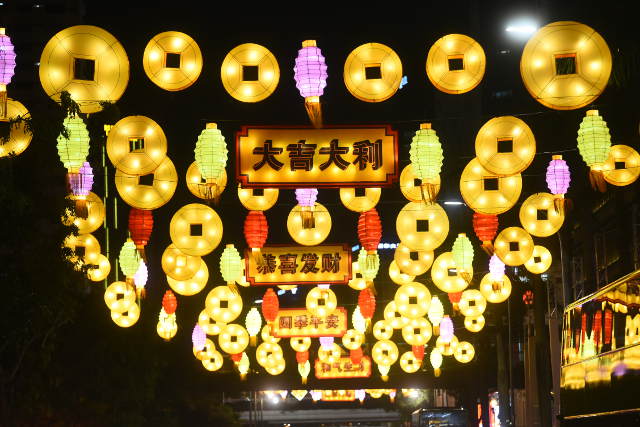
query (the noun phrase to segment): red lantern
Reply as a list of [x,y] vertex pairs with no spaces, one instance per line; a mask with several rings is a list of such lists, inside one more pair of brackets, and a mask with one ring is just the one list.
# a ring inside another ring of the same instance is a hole
[[171,290],[167,290],[164,295],[162,299],[162,304],[163,308],[167,314],[174,314],[177,308],[177,300],[175,296]]
[[598,348],[601,341],[602,321],[602,314],[601,310],[597,310],[594,316],[593,324],[592,325],[592,329],[594,340],[597,349]]
[[307,351],[303,351],[305,352],[296,352],[296,359],[298,364],[303,364],[307,362],[309,358],[309,352]]
[[419,360],[423,360],[424,358],[425,349],[424,346],[418,346],[414,345],[413,347],[412,345],[412,351],[415,357]]
[[450,302],[452,306],[455,311],[458,311],[458,306],[461,299],[462,293],[463,292],[456,292],[454,293],[448,293],[448,297]]
[[371,289],[367,288],[360,291],[358,299],[358,304],[361,313],[363,317],[368,321],[372,318],[375,311],[376,304],[376,300],[374,295]]
[[530,306],[533,304],[534,300],[534,293],[530,290],[526,290],[523,295],[523,303],[524,301],[525,305]]
[[267,322],[272,323],[276,318],[278,314],[279,310],[279,301],[277,296],[273,289],[269,288],[265,293],[263,297],[262,306],[262,313]]
[[153,224],[154,222],[152,212],[151,210],[144,210],[133,208],[131,208],[129,215],[129,230],[131,234],[131,237],[142,257],[146,260],[145,247],[148,243],[153,229]]
[[261,255],[260,250],[266,242],[268,234],[268,224],[265,216],[262,211],[250,211],[247,216],[244,223],[244,233],[247,244],[252,250],[252,254],[256,263],[259,265],[263,265],[264,261]]
[[354,350],[350,350],[350,359],[353,364],[360,364],[362,360],[363,355],[363,351],[360,347]]
[[241,353],[233,354],[231,354],[231,358],[233,362],[237,364],[238,363],[241,361],[243,355],[242,351]]
[[498,229],[498,215],[491,215],[474,212],[473,217],[473,228],[476,235],[481,242],[482,240],[482,248],[488,253],[492,255],[493,251],[492,241],[495,237]]
[[382,236],[382,228],[380,218],[377,210],[374,208],[360,214],[358,222],[358,236],[362,247],[369,253],[376,253]]
[[604,313],[604,344],[607,345],[611,343],[612,335],[612,329],[613,313],[611,309],[607,308]]

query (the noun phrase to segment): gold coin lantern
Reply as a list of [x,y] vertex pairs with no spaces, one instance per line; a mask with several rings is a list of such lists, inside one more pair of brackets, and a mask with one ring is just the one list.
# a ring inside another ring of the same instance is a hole
[[499,280],[495,280],[490,273],[483,276],[479,285],[479,289],[482,294],[488,303],[500,303],[505,301],[510,296],[512,287],[509,277],[503,274]]
[[[105,207],[102,199],[93,192],[89,192],[86,198],[86,202],[88,214],[86,218],[82,218],[74,215],[74,213],[71,209],[65,210],[65,215],[62,219],[63,224],[67,226],[74,225],[78,228],[78,233],[82,234],[91,233],[102,226],[105,216]],[[67,196],[67,199],[71,199],[70,196]]]
[[390,301],[385,307],[383,314],[386,321],[390,324],[393,329],[400,329],[405,326],[409,322],[409,318],[402,315],[397,309],[395,301]]
[[111,317],[114,323],[118,326],[123,328],[127,328],[135,324],[139,320],[140,312],[140,306],[134,302],[128,307],[128,309],[124,312],[111,311]]
[[199,268],[193,276],[184,280],[178,280],[174,279],[170,276],[167,276],[167,281],[172,290],[177,293],[184,296],[190,296],[199,293],[206,286],[209,276],[208,268],[204,260],[201,260]]
[[349,350],[355,350],[361,347],[365,340],[364,333],[361,332],[354,329],[350,329],[346,331],[345,335],[343,335],[342,340],[343,345]]
[[475,151],[478,160],[485,169],[496,175],[512,175],[524,171],[533,161],[536,151],[536,143],[533,133],[527,124],[519,118],[512,116],[494,117],[484,124],[478,132],[475,141]]
[[[9,128],[9,136],[7,141],[0,140],[0,158],[11,155],[16,156],[22,153],[29,145],[32,139],[32,133],[27,131],[25,122],[21,121],[12,124]],[[18,118],[29,118],[30,114],[24,105],[18,101],[8,98],[7,97],[6,113],[6,117],[8,121],[14,120]]]
[[475,354],[475,350],[472,344],[466,341],[460,341],[456,346],[453,354],[456,360],[461,363],[467,363],[474,359],[473,358]]
[[268,49],[260,45],[252,43],[247,43],[237,46],[228,53],[224,59],[221,68],[221,77],[224,88],[234,98],[242,102],[260,102],[269,96],[275,91],[279,81],[280,71],[276,58]]
[[412,351],[405,351],[400,358],[400,365],[402,370],[407,373],[412,373],[416,372],[420,369],[421,365],[421,361],[415,357]]
[[227,175],[225,170],[223,170],[220,178],[208,181],[203,179],[196,162],[193,162],[187,170],[186,179],[187,187],[192,194],[198,198],[206,200],[219,198],[219,197],[226,187],[227,183]]
[[[457,269],[455,263],[452,252],[443,252],[434,261],[431,271],[431,276],[434,283],[441,291],[448,293],[453,293],[460,292],[467,288],[469,283]],[[473,274],[473,268],[469,271],[466,271],[464,275],[469,274],[472,278]]]
[[337,299],[335,293],[330,289],[326,289],[315,287],[309,291],[306,297],[306,309],[312,314],[318,317],[324,317],[332,313],[335,309],[337,305]]
[[402,79],[402,64],[398,55],[388,46],[378,43],[366,43],[353,50],[346,59],[344,66],[344,81],[347,88],[354,97],[366,102],[383,102],[395,94],[399,87]]
[[494,242],[495,253],[505,265],[514,266],[518,266],[523,264],[530,258],[533,253],[534,243],[528,232],[519,227],[510,227],[501,231]]
[[[423,192],[422,182],[414,173],[412,164],[411,163],[403,168],[399,180],[399,185],[402,193],[409,201],[422,203],[424,199]],[[438,194],[441,186],[440,178],[439,174],[435,179],[428,182],[436,187],[434,189],[434,194]]]
[[[436,203],[429,204],[414,202],[410,202],[403,207],[396,219],[396,231],[403,245],[415,251],[432,251],[441,245],[446,238],[449,230],[449,220],[446,213],[442,207]],[[403,268],[402,264],[399,263],[399,268]]]
[[181,207],[173,216],[170,223],[170,235],[173,243],[179,250],[188,255],[197,256],[203,256],[213,251],[219,244],[222,238],[223,230],[222,221],[216,212],[208,206],[203,204],[194,203]]
[[478,159],[474,158],[467,164],[462,173],[460,179],[460,190],[465,203],[475,212],[492,215],[496,215],[507,211],[514,206],[520,196],[522,188],[522,178],[520,174],[516,174],[504,176],[500,176],[491,172],[484,168]]
[[290,338],[290,345],[293,350],[297,352],[301,352],[308,351],[309,348],[311,344],[311,338],[307,337],[292,337],[294,338]]
[[378,365],[382,365],[391,366],[397,361],[399,353],[396,345],[393,341],[387,340],[378,340],[373,346],[371,350],[371,354],[373,359]]
[[202,359],[202,363],[205,369],[209,371],[215,371],[219,370],[222,366],[224,361],[222,354],[216,350],[211,351],[211,357],[207,359]]
[[97,282],[104,280],[107,278],[111,270],[111,266],[108,258],[102,254],[97,257],[97,261],[93,266],[88,268],[87,273],[88,278],[92,281]]
[[554,202],[554,195],[547,193],[537,193],[528,197],[521,206],[519,213],[520,222],[526,231],[530,234],[537,237],[548,237],[557,232],[561,227],[564,221],[564,211],[555,209]]
[[549,250],[543,246],[539,245],[535,245],[534,247],[532,256],[524,264],[526,269],[532,273],[537,274],[541,274],[547,271],[551,264],[552,260],[552,256]]
[[211,339],[206,338],[203,348],[199,351],[194,345],[193,350],[194,356],[199,360],[204,360],[213,357],[213,352],[216,351],[215,345]]
[[374,337],[378,340],[389,340],[393,335],[394,329],[389,321],[385,320],[379,320],[374,323],[373,328],[373,333]]
[[626,186],[636,181],[640,175],[640,155],[636,150],[629,146],[625,145],[612,145],[609,150],[609,154],[607,159],[602,167],[603,176],[606,182],[613,185],[620,186]]
[[341,356],[341,349],[339,345],[333,342],[329,347],[321,346],[318,350],[318,359],[323,362],[327,363],[332,364],[338,361]]
[[459,310],[462,315],[466,317],[475,317],[479,316],[485,312],[486,306],[486,300],[481,292],[475,289],[468,289],[463,291],[459,302]]
[[249,335],[245,328],[237,324],[227,324],[221,331],[218,337],[218,342],[221,349],[229,354],[238,354],[243,352],[249,344]]
[[206,309],[201,311],[198,317],[198,324],[204,331],[208,335],[218,335],[223,327],[226,325],[218,323],[209,316]]
[[452,356],[458,343],[458,339],[454,334],[449,341],[445,341],[440,335],[436,341],[436,348],[445,356]]
[[282,359],[278,359],[275,365],[276,366],[273,366],[265,367],[265,371],[271,375],[280,375],[284,370],[286,366],[286,363],[284,358]]
[[594,102],[606,87],[612,68],[612,59],[610,51],[603,37],[587,25],[571,21],[561,21],[551,23],[539,29],[529,40],[523,50],[520,65],[520,72],[525,86],[533,98],[547,107],[558,110],[567,110],[578,109]]
[[146,175],[152,173],[166,157],[167,147],[167,140],[163,130],[154,120],[144,116],[128,116],[118,121],[109,131],[107,141],[107,153],[110,160],[117,169],[129,175]]
[[136,293],[134,287],[129,285],[124,282],[116,281],[109,285],[105,291],[104,296],[104,300],[107,307],[111,312],[125,313],[133,303],[135,305],[136,297]]
[[69,262],[76,265],[77,268],[87,264],[92,265],[98,264],[100,253],[100,245],[97,239],[91,234],[83,234],[77,235],[69,234],[64,241],[63,246],[71,250],[71,254],[68,259]]
[[414,276],[418,276],[427,272],[432,265],[434,258],[434,254],[432,250],[413,250],[403,243],[399,243],[396,248],[394,254],[394,261],[402,273]]
[[278,343],[279,342],[281,338],[274,337],[271,333],[271,328],[269,324],[265,324],[267,325],[264,325],[261,331],[261,337],[264,342]]
[[352,278],[348,282],[348,286],[353,289],[358,290],[362,290],[367,287],[367,283],[362,274],[359,267],[359,263],[356,261],[352,263]]
[[45,46],[40,59],[39,74],[41,85],[49,97],[59,103],[62,91],[67,91],[73,100],[79,104],[82,113],[94,113],[101,110],[100,101],[116,102],[121,97],[127,87],[129,76],[129,62],[125,50],[115,37],[101,28],[88,25],[79,25],[67,28],[54,35]]
[[193,277],[200,269],[202,261],[200,257],[188,255],[179,250],[174,244],[170,244],[163,253],[161,263],[163,270],[168,276],[176,280],[186,280]]
[[287,221],[287,228],[292,239],[299,244],[306,246],[314,246],[323,242],[328,236],[331,230],[332,222],[329,212],[324,206],[319,203],[315,203],[313,210],[314,222],[313,227],[305,228],[303,224],[302,209],[301,205],[296,205],[289,214]]
[[432,337],[432,327],[430,322],[426,319],[422,317],[411,319],[402,329],[402,334],[403,338],[409,345],[416,346],[425,346]]
[[401,315],[411,319],[424,316],[427,314],[431,301],[431,295],[427,287],[417,282],[413,282],[408,284],[400,286],[396,291],[394,298],[394,301],[398,311]]
[[276,343],[262,342],[256,349],[256,361],[263,367],[272,367],[276,366],[278,361],[283,358],[283,351],[280,345]]
[[251,211],[264,211],[269,209],[274,206],[278,199],[279,193],[279,189],[249,189],[238,187],[238,197],[242,205],[247,209]]
[[462,34],[449,34],[436,41],[429,50],[426,65],[427,75],[432,84],[440,91],[451,94],[461,94],[472,90],[479,84],[484,75],[486,64],[485,54],[480,44],[470,37]]
[[349,210],[357,212],[365,212],[374,208],[380,199],[381,193],[381,188],[365,188],[364,195],[356,195],[356,188],[341,188],[339,191],[340,199],[343,205]]
[[138,209],[149,210],[156,209],[164,205],[172,198],[177,186],[178,178],[174,164],[169,157],[165,157],[158,167],[150,175],[142,176],[127,174],[120,170],[116,170],[115,179],[116,188],[121,198],[130,206]]
[[205,301],[205,309],[210,318],[217,322],[224,323],[228,323],[236,319],[241,313],[243,306],[243,302],[241,296],[237,293],[233,292],[228,286],[216,286],[208,294]]
[[143,55],[143,68],[148,78],[159,87],[168,91],[177,91],[185,89],[192,85],[198,78],[202,69],[203,61],[200,49],[196,42],[189,35],[176,31],[168,31],[156,35],[151,39],[145,48]]
[[414,281],[415,276],[409,275],[402,272],[399,268],[395,260],[389,264],[389,268],[388,272],[390,277],[392,281],[398,285],[403,285]]
[[485,323],[485,319],[483,315],[476,316],[470,317],[465,317],[464,322],[465,328],[471,332],[476,333],[480,331],[484,328]]

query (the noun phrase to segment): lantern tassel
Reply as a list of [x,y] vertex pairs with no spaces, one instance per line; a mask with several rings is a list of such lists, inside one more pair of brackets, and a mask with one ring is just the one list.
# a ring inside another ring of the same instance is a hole
[[433,331],[434,335],[438,335],[439,337],[440,333],[440,329],[439,325],[434,325],[433,327]]
[[257,266],[264,266],[265,262],[263,256],[262,256],[260,248],[251,248],[252,252],[252,256]]
[[564,209],[564,195],[560,194],[556,194],[554,198],[554,208],[556,213],[562,213]]
[[146,254],[145,247],[144,245],[137,245],[136,247],[140,256],[145,263],[146,265],[147,263],[147,258]]
[[301,382],[303,385],[307,384],[307,377],[301,377]]
[[424,182],[420,185],[421,191],[421,195],[424,202],[429,205],[434,203],[439,192],[440,186],[435,183],[422,181]]
[[207,182],[205,185],[205,195],[207,204],[213,204],[214,206],[218,206],[220,198],[220,194],[218,191],[218,186],[217,182],[213,181],[214,182]]
[[302,222],[302,228],[305,229],[310,229],[315,228],[315,219],[314,214],[311,207],[307,206],[303,206],[301,209],[300,213]]
[[5,85],[0,85],[0,117],[3,121],[7,119],[7,106],[8,98],[7,94],[6,87]]
[[83,219],[87,219],[88,217],[88,208],[86,198],[82,197],[83,198],[76,198],[75,201],[75,212],[76,216]]
[[589,174],[589,178],[592,188],[602,193],[606,192],[607,187],[606,186],[606,181],[604,180],[604,176],[602,170],[591,167]]
[[383,382],[387,382],[389,378],[389,376],[387,375],[382,375],[381,377],[383,381]]
[[239,292],[237,287],[235,283],[236,282],[228,282],[227,285],[234,295],[239,295]]
[[136,287],[136,294],[139,299],[145,299],[146,297],[146,291],[145,287]]
[[492,256],[494,252],[494,248],[492,242],[490,241],[483,241],[481,246],[484,251],[490,256]]
[[460,275],[467,284],[471,284],[470,283],[472,279],[472,275],[469,272],[463,271],[459,273]]
[[245,381],[246,379],[247,374],[245,373],[240,373],[240,377],[241,381]]
[[441,373],[441,372],[440,368],[436,368],[435,370],[434,368],[434,373],[435,377],[439,377]]
[[250,344],[252,347],[256,347],[257,343],[257,336],[253,335],[254,336],[250,336]]
[[322,113],[321,104],[318,96],[305,97],[305,108],[312,124],[316,128],[322,128]]

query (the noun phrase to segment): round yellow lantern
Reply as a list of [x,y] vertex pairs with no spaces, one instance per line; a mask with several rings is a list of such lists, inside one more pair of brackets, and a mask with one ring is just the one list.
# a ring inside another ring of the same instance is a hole
[[338,361],[341,356],[341,349],[339,345],[334,342],[331,346],[327,347],[321,346],[318,350],[318,359],[323,362],[327,363],[332,364]]
[[[103,224],[105,216],[105,207],[101,198],[91,191],[86,198],[86,202],[88,214],[86,219],[75,215],[71,209],[67,209],[64,216],[62,218],[62,223],[67,226],[74,225],[78,228],[78,233],[81,234],[91,233],[98,229]],[[66,199],[71,199],[68,195]]]
[[133,303],[135,305],[136,297],[135,287],[128,285],[124,282],[117,281],[108,286],[104,294],[104,300],[107,307],[111,312],[125,313]]
[[[446,238],[449,230],[449,221],[446,213],[442,207],[436,203],[429,204],[414,202],[410,202],[402,208],[396,219],[396,231],[402,243],[407,247],[415,251],[432,251],[441,245]],[[399,262],[399,266],[402,270],[403,265]]]
[[640,175],[640,155],[636,150],[629,146],[625,145],[614,145],[610,147],[608,157],[602,167],[602,171],[605,181],[613,185],[620,186],[626,186],[636,181]]
[[507,276],[503,274],[500,280],[495,280],[490,273],[488,273],[483,276],[479,285],[479,289],[482,294],[489,303],[500,303],[505,301],[510,296],[512,288],[511,281]]
[[227,286],[216,286],[208,294],[205,301],[205,310],[210,317],[217,322],[224,323],[228,323],[236,319],[241,313],[243,306],[242,298],[239,294],[234,292]]
[[303,224],[302,209],[301,205],[296,205],[291,211],[287,220],[287,228],[292,239],[299,244],[307,246],[313,246],[322,243],[327,237],[331,229],[332,221],[329,212],[324,206],[319,203],[315,203],[313,210],[314,222],[313,227],[305,228]]
[[396,345],[393,341],[387,340],[378,340],[373,346],[371,351],[371,355],[374,361],[379,365],[383,365],[390,366],[394,364],[397,360],[399,355],[398,349]]
[[404,352],[400,358],[400,365],[402,370],[407,373],[412,373],[416,372],[420,369],[421,365],[421,361],[416,358],[412,351]]
[[377,205],[381,195],[381,188],[366,188],[363,196],[356,196],[356,188],[340,188],[339,193],[342,204],[349,210],[357,212],[365,212],[371,210]]
[[120,170],[116,170],[115,179],[116,188],[121,198],[129,205],[138,209],[151,210],[156,209],[166,204],[173,196],[177,187],[178,177],[174,164],[169,157],[165,157],[160,164],[153,172],[153,177],[151,185],[141,183],[141,177],[137,175],[127,174]]
[[395,301],[390,301],[385,307],[383,312],[384,318],[391,326],[394,329],[400,329],[405,326],[409,322],[409,318],[402,315],[397,309]]
[[[71,250],[71,254],[68,258],[68,261],[73,264],[78,269],[83,265],[96,265],[99,261],[100,254],[101,249],[98,240],[91,234],[83,234],[77,235],[70,234],[65,239],[62,246]],[[78,255],[78,248],[83,248],[83,256]]]
[[315,287],[308,292],[306,299],[306,309],[312,314],[318,317],[324,317],[332,313],[335,309],[337,305],[337,299],[335,293],[330,289],[326,289]]
[[196,273],[191,277],[185,280],[177,280],[168,275],[167,276],[167,281],[172,290],[178,294],[186,296],[194,295],[200,292],[206,286],[209,276],[208,268],[204,260],[200,260],[200,267]]
[[403,243],[399,243],[394,252],[394,261],[402,273],[414,276],[418,276],[427,272],[431,266],[434,260],[434,254],[432,250],[413,250]]
[[222,236],[223,228],[221,219],[213,209],[203,204],[195,203],[181,207],[173,216],[170,223],[170,235],[173,242],[178,249],[188,255],[199,256],[205,255],[213,251],[220,243]]
[[204,331],[206,335],[218,335],[223,327],[225,326],[224,324],[215,322],[215,320],[211,318],[206,309],[201,311],[198,317],[198,324]]
[[140,308],[134,301],[127,309],[125,312],[111,311],[111,317],[113,322],[118,326],[123,328],[127,328],[133,325],[138,321],[140,314]]
[[374,323],[373,328],[373,333],[374,337],[378,340],[387,340],[391,339],[392,335],[393,335],[394,329],[389,321],[385,320],[379,320]]
[[238,197],[243,206],[250,211],[264,211],[269,209],[274,206],[278,199],[279,195],[279,189],[264,189],[259,193],[253,189],[244,189],[238,186]]
[[166,341],[168,341],[176,335],[178,328],[176,317],[175,313],[169,314],[165,312],[164,308],[162,308],[159,315],[159,320],[156,327],[157,334]]
[[[409,201],[422,203],[424,200],[423,193],[422,181],[418,179],[413,170],[413,166],[411,163],[404,167],[400,175],[399,182],[400,188],[402,193]],[[438,194],[441,186],[440,178],[439,174],[434,180],[430,180],[429,184],[434,186],[433,190],[434,194]]]
[[346,59],[344,66],[344,81],[347,88],[354,97],[366,102],[379,102],[384,101],[394,95],[399,88],[402,78],[402,64],[400,58],[391,48],[379,43],[366,43],[353,50]]
[[427,314],[431,301],[431,295],[427,287],[417,282],[413,282],[408,284],[403,285],[398,288],[395,294],[394,299],[398,312],[402,315],[411,319],[425,316]]
[[224,360],[222,355],[219,351],[215,350],[211,352],[211,357],[207,359],[202,359],[202,363],[205,369],[209,371],[215,371],[219,370],[222,366]]
[[109,131],[107,139],[107,153],[110,160],[115,167],[126,174],[139,176],[149,174],[156,170],[166,156],[167,150],[167,139],[161,127],[153,120],[144,116],[128,116],[118,121]]
[[468,289],[463,291],[459,303],[459,310],[462,315],[466,317],[475,317],[481,315],[485,311],[486,307],[486,300],[480,291],[473,289]]
[[[16,156],[22,153],[29,145],[32,139],[32,133],[27,131],[25,121],[20,121],[12,124],[9,129],[9,136],[7,141],[0,140],[0,158],[11,155],[12,156]],[[17,119],[18,117],[25,118],[29,118],[30,114],[26,107],[18,101],[8,98],[6,105],[6,119],[9,121]]]
[[271,366],[265,367],[265,371],[271,375],[280,375],[284,370],[286,366],[286,363],[284,358],[282,359],[278,359],[278,360],[275,365]]
[[127,87],[129,76],[129,62],[125,50],[115,37],[101,28],[88,25],[78,25],[64,29],[52,37],[44,47],[39,64],[39,75],[41,84],[47,95],[59,103],[61,93],[67,90],[73,100],[79,104],[81,112],[89,114],[102,110],[100,102],[105,101],[115,102],[121,97]]
[[[363,333],[354,329],[350,329],[346,331],[345,335],[343,335],[342,340],[343,345],[349,350],[355,350],[359,348],[365,341],[365,337]],[[375,330],[375,324],[374,327]]]
[[[453,293],[460,292],[467,288],[469,283],[457,269],[451,252],[443,252],[434,261],[431,271],[431,276],[434,284],[441,290],[447,293]],[[473,277],[473,269],[465,273]]]
[[537,237],[547,237],[557,232],[561,227],[564,221],[564,211],[556,209],[554,203],[555,197],[549,193],[537,193],[528,197],[521,206],[519,213],[520,222],[526,231],[530,234]]
[[447,343],[440,335],[436,341],[436,346],[443,356],[452,356],[458,343],[458,338],[454,335]]
[[301,352],[308,351],[309,348],[311,344],[311,338],[307,337],[293,337],[291,338],[290,339],[290,345],[293,350],[297,352]]
[[352,279],[348,281],[348,286],[353,289],[358,290],[362,290],[367,287],[367,283],[362,274],[360,270],[358,261],[352,262]]
[[280,74],[278,63],[274,55],[266,48],[260,45],[252,43],[246,43],[237,46],[228,53],[224,59],[221,68],[221,77],[224,88],[234,98],[242,102],[259,102],[271,95],[278,85]]
[[390,277],[392,281],[398,285],[403,285],[414,281],[415,276],[409,275],[401,272],[395,260],[390,263],[388,272]]
[[443,92],[451,94],[461,94],[472,90],[479,84],[484,75],[486,63],[485,53],[480,44],[470,37],[462,34],[449,34],[437,40],[432,46],[429,51],[426,64],[426,71],[429,79],[436,88]]
[[536,152],[536,143],[533,133],[527,124],[519,118],[512,116],[494,117],[484,124],[478,132],[475,141],[475,149],[477,158],[483,167],[491,173],[498,175],[512,175],[524,171],[532,162]]
[[550,252],[546,247],[539,245],[535,245],[534,247],[532,256],[524,264],[526,269],[532,273],[537,274],[541,274],[547,271],[551,264],[552,260],[552,256]]
[[267,325],[264,325],[261,331],[261,337],[264,342],[277,343],[279,342],[281,338],[276,337],[271,334],[271,327],[269,324],[265,324]]
[[475,350],[472,344],[466,341],[460,341],[456,346],[454,352],[454,356],[457,361],[461,363],[466,363],[470,362],[473,358],[475,354]]
[[90,267],[87,271],[87,276],[91,281],[98,282],[106,279],[111,271],[111,266],[108,258],[101,254],[97,257],[97,261],[94,265],[94,267]]
[[465,317],[464,324],[466,329],[471,332],[476,333],[480,331],[484,328],[485,323],[485,319],[483,315],[479,315],[477,316]]
[[226,171],[223,170],[220,178],[207,181],[203,179],[196,162],[194,161],[187,170],[186,179],[187,187],[192,194],[197,197],[204,200],[208,200],[212,199],[217,200],[225,189],[227,184],[227,176]]
[[198,350],[194,345],[193,348],[193,353],[197,360],[201,360],[208,359],[213,357],[213,352],[216,351],[215,345],[211,339],[207,338],[206,337],[204,346],[202,350]]
[[186,280],[191,278],[200,270],[202,263],[201,257],[188,255],[179,250],[174,244],[170,244],[163,253],[161,261],[162,268],[166,275],[176,280]]
[[256,349],[256,361],[263,367],[276,366],[278,361],[283,358],[283,351],[280,345],[275,343],[262,342]]
[[156,35],[151,39],[145,48],[143,55],[143,68],[148,78],[159,87],[168,91],[177,91],[185,89],[192,85],[198,78],[202,69],[203,62],[201,52],[196,42],[189,35],[176,31],[168,31]]
[[237,324],[228,324],[219,332],[218,341],[219,345],[222,350],[229,354],[238,354],[243,352],[249,344],[249,335],[245,328]]
[[539,29],[528,41],[521,56],[520,71],[525,86],[533,98],[547,107],[559,110],[568,110],[577,109],[593,103],[606,87],[612,69],[612,57],[605,40],[594,30],[586,25],[571,21],[560,21],[551,23]]
[[514,206],[520,195],[522,187],[522,178],[519,173],[505,176],[500,176],[490,172],[484,168],[477,158],[473,158],[467,165],[462,172],[460,179],[460,190],[465,203],[475,212],[492,215],[496,215],[507,211]]
[[425,346],[432,337],[432,327],[430,323],[427,319],[422,317],[410,319],[407,325],[402,328],[402,334],[404,341],[413,346]]
[[523,264],[530,258],[533,253],[534,244],[530,235],[524,229],[517,227],[508,227],[500,232],[496,238],[494,243],[495,253],[506,265],[513,266],[518,266]]

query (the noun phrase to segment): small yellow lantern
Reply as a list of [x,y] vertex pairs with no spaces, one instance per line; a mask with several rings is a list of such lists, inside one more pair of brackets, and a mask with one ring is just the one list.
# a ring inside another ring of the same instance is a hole
[[523,264],[532,256],[534,246],[532,238],[524,229],[517,227],[508,227],[500,232],[494,243],[495,253],[506,265],[513,266],[518,266]]
[[465,317],[464,322],[465,328],[471,332],[477,333],[483,329],[485,324],[485,319],[483,315],[479,315],[477,316]]
[[507,211],[514,206],[520,195],[522,188],[522,178],[519,173],[502,176],[493,173],[484,168],[477,158],[473,158],[467,165],[462,172],[460,179],[460,188],[461,194],[465,202],[470,208],[476,212],[491,215],[496,215]]
[[309,375],[311,367],[310,368],[310,363],[308,360],[303,363],[299,363],[298,366],[298,371],[301,377],[301,380],[302,384],[306,384],[308,375]]
[[216,212],[211,208],[203,204],[194,203],[181,207],[173,216],[170,223],[170,234],[172,241],[179,250],[188,255],[197,256],[203,256],[213,251],[219,244],[222,238],[223,228],[222,221]]
[[246,352],[243,352],[240,360],[237,367],[238,367],[238,371],[240,375],[241,380],[245,380],[250,368],[250,362]]
[[256,307],[252,307],[250,311],[246,314],[245,325],[250,337],[251,346],[256,346],[257,334],[261,331],[262,321],[262,317]]
[[176,335],[178,327],[175,313],[167,314],[163,307],[161,309],[156,329],[157,333],[160,337],[166,341],[168,341]]
[[242,298],[239,294],[235,293],[227,286],[217,286],[208,293],[205,303],[205,309],[208,315],[217,322],[224,323],[228,323],[236,319],[241,313],[243,306]]
[[434,334],[439,335],[439,325],[443,318],[444,314],[444,307],[442,303],[438,297],[434,295],[432,297],[430,306],[427,314],[428,318],[432,325]]
[[402,329],[402,334],[404,341],[413,346],[425,346],[432,337],[432,327],[428,320],[422,317],[411,319]]
[[449,230],[449,221],[446,213],[442,207],[436,203],[428,204],[414,202],[410,202],[402,208],[396,219],[396,231],[402,243],[413,251],[432,251],[441,245],[446,238]]
[[533,236],[540,237],[547,237],[557,232],[561,227],[564,221],[564,210],[555,209],[554,198],[553,194],[540,192],[529,196],[523,203],[520,209],[519,215],[520,221],[525,230]]
[[335,293],[330,289],[326,289],[315,287],[307,294],[306,301],[306,309],[312,314],[318,317],[324,317],[332,313],[335,309],[337,305],[337,299]]
[[407,373],[412,373],[416,372],[420,369],[421,365],[421,360],[416,358],[412,351],[404,352],[400,358],[400,365],[402,370]]
[[353,328],[362,333],[366,331],[367,327],[366,320],[361,314],[359,306],[356,306],[352,314],[352,322]]
[[427,314],[431,301],[431,295],[427,287],[417,282],[412,282],[398,288],[394,297],[394,301],[398,311],[401,315],[410,318],[416,318],[425,316]]
[[332,222],[329,211],[322,204],[316,203],[313,209],[313,216],[314,220],[313,227],[304,227],[302,215],[302,206],[296,205],[290,212],[287,221],[287,228],[292,239],[301,245],[312,246],[322,243],[328,236],[331,230]]
[[167,275],[167,281],[172,290],[180,295],[189,296],[197,294],[206,286],[209,276],[209,272],[206,264],[204,260],[200,260],[200,269],[191,277],[185,280],[177,280]]
[[[462,275],[458,272],[451,252],[442,252],[436,259],[433,264],[431,271],[431,276],[434,283],[441,291],[448,293],[454,293],[463,291],[469,284]],[[465,272],[472,277],[473,275],[473,270]]]
[[393,335],[394,329],[391,325],[387,320],[379,320],[374,323],[373,328],[373,333],[374,337],[378,340],[387,340],[391,339],[392,335]]
[[218,337],[220,348],[228,354],[238,354],[243,352],[249,344],[249,336],[245,328],[237,324],[227,324],[221,331]]
[[[355,350],[359,348],[365,341],[365,337],[363,333],[354,329],[348,329],[345,334],[342,338],[342,342],[345,348],[349,350]],[[374,325],[374,337],[375,335],[375,323]],[[389,329],[393,332],[392,328]],[[381,339],[379,338],[376,336],[377,339]]]
[[481,292],[475,289],[468,289],[464,291],[463,290],[461,298],[459,302],[459,310],[462,315],[466,317],[476,317],[480,315],[485,311],[486,307],[486,301],[484,297]]
[[398,285],[403,285],[414,281],[416,276],[406,274],[403,272],[401,272],[395,260],[389,264],[389,268],[388,273],[391,280]]
[[552,260],[552,256],[549,250],[543,246],[539,245],[535,245],[533,251],[532,256],[524,264],[526,269],[532,273],[537,274],[541,274],[547,271],[551,264]]
[[[413,250],[403,243],[399,243],[394,252],[394,261],[402,273],[414,276],[418,276],[427,272],[433,263],[434,258],[434,254],[432,250],[418,250],[420,251]],[[415,261],[411,256],[415,254]]]
[[383,314],[386,321],[390,324],[393,329],[400,329],[405,326],[409,322],[409,318],[402,315],[397,309],[395,301],[390,301],[385,307]]
[[457,361],[461,363],[468,363],[473,359],[475,354],[475,350],[472,344],[466,341],[460,341],[456,346],[454,352],[454,356]]
[[487,301],[491,303],[500,303],[505,301],[510,296],[512,288],[511,282],[508,276],[504,275],[498,280],[492,277],[491,273],[487,273],[481,280],[479,287],[480,291]]

